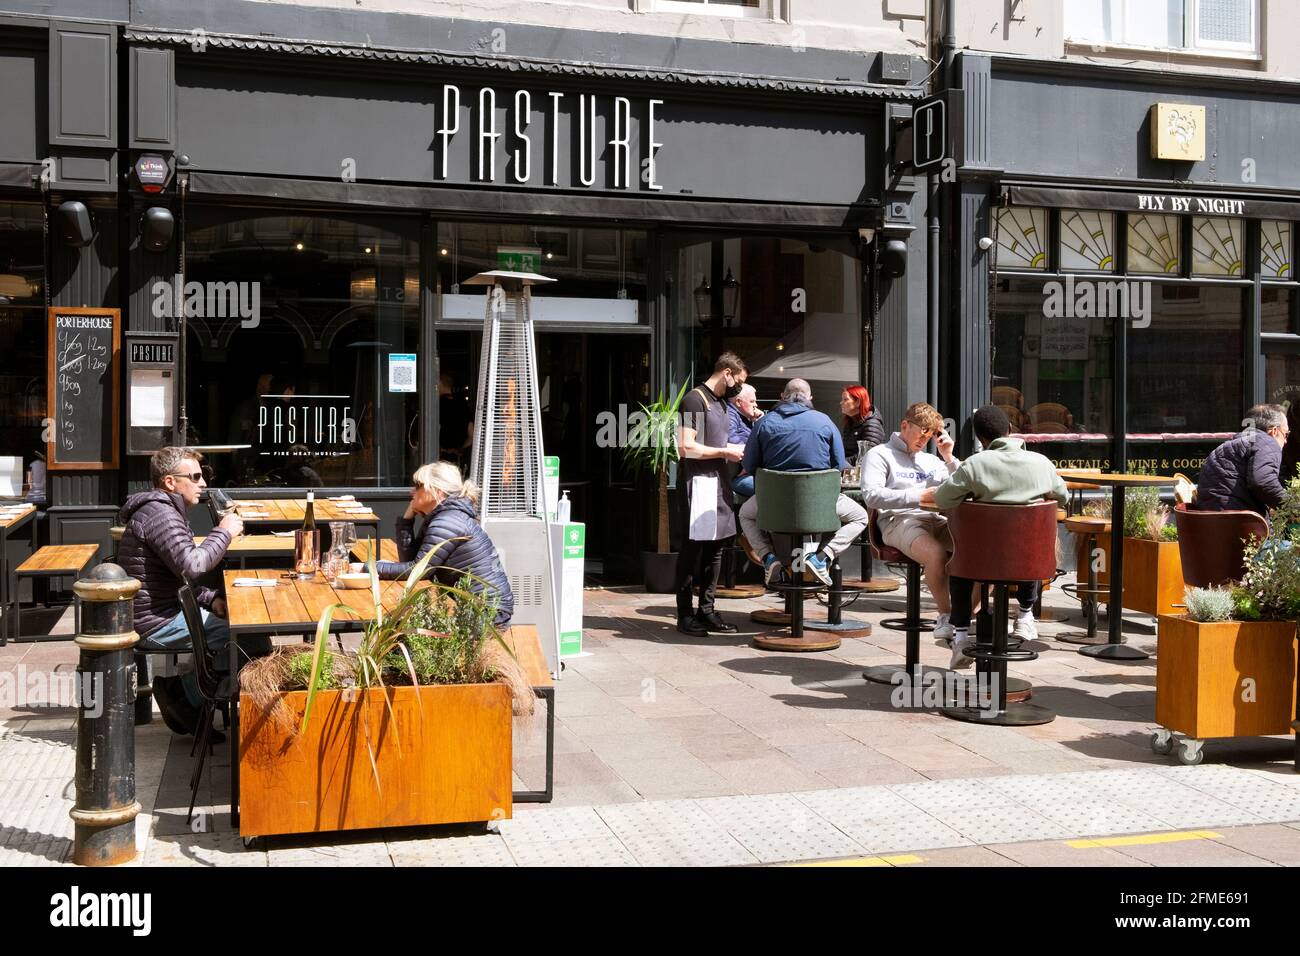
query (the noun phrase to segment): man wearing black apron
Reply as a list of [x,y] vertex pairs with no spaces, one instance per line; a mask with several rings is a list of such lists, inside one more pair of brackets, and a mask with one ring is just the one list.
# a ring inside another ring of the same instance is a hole
[[[727,399],[735,397],[748,376],[746,366],[736,354],[727,351],[718,358],[711,376],[685,396],[681,405],[681,423],[678,429],[678,448],[680,459],[680,486],[685,490],[687,525],[678,557],[675,582],[678,632],[694,636],[736,632],[737,627],[724,621],[714,609],[714,592],[719,575],[723,550],[736,532],[731,485],[727,473],[727,462],[740,462],[745,446],[728,443]],[[694,586],[700,586],[699,612],[692,614]]]

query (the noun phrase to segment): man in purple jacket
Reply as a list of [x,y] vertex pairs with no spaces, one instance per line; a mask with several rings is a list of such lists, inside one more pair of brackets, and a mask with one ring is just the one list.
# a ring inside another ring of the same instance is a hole
[[[142,584],[134,600],[134,621],[142,649],[190,651],[190,637],[177,592],[185,583],[219,567],[232,539],[243,533],[243,520],[232,511],[196,547],[186,510],[197,504],[206,485],[200,466],[201,453],[186,447],[164,447],[154,454],[149,465],[154,489],[129,496],[119,515],[118,523],[125,528],[119,549],[119,565]],[[195,733],[201,701],[195,676],[192,671],[179,678],[156,677],[151,684],[165,723],[176,733]],[[225,599],[212,588],[198,587],[194,593],[201,610],[207,644],[214,653],[217,668],[226,668],[224,649],[230,640]]]

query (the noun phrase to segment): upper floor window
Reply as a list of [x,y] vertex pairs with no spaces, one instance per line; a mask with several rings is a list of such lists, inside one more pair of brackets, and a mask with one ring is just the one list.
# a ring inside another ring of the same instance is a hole
[[1258,0],[1070,0],[1065,6],[1065,33],[1067,40],[1134,47],[1250,55],[1258,53]]
[[707,14],[726,17],[770,18],[772,14],[772,0],[655,0],[652,9],[656,12]]

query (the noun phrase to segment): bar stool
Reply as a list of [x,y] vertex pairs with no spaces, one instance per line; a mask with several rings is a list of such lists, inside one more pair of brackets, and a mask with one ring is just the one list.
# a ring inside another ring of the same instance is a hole
[[875,665],[865,669],[861,675],[868,681],[884,684],[897,684],[901,679],[910,684],[922,673],[950,674],[949,669],[923,665],[919,663],[920,633],[933,631],[936,623],[935,619],[922,619],[920,609],[921,567],[903,552],[884,543],[879,527],[878,512],[873,510],[869,516],[869,530],[871,546],[875,559],[888,564],[902,564],[905,570],[906,617],[881,620],[880,624],[886,629],[906,632],[905,663],[901,668],[895,665]]
[[975,689],[995,687],[994,695],[985,700],[954,700],[955,706],[942,708],[944,716],[969,722],[1009,726],[1024,726],[1051,722],[1056,716],[1050,709],[1034,703],[1007,702],[1007,664],[1037,659],[1036,651],[1007,649],[1007,629],[1010,585],[1043,580],[1055,570],[1056,506],[1051,500],[1024,505],[1007,505],[965,501],[949,516],[949,527],[956,547],[948,566],[949,575],[991,584],[995,592],[991,644],[977,644],[966,652],[977,664]]
[[783,566],[795,571],[790,582],[775,582],[768,587],[786,596],[790,623],[788,629],[760,635],[753,639],[754,646],[772,651],[824,651],[840,647],[840,637],[833,633],[807,632],[804,625],[803,598],[816,593],[826,587],[820,581],[807,583],[803,580],[801,556],[812,554],[840,528],[836,502],[840,489],[840,472],[836,469],[802,472],[781,472],[760,468],[756,474],[757,520],[759,528],[771,535],[773,551]]
[[1083,645],[1105,644],[1108,638],[1097,633],[1098,616],[1097,611],[1098,598],[1109,595],[1108,589],[1100,586],[1094,555],[1096,551],[1098,536],[1108,536],[1112,532],[1110,519],[1080,515],[1066,518],[1063,524],[1067,531],[1082,536],[1085,545],[1083,552],[1087,565],[1087,585],[1078,584],[1076,571],[1076,582],[1063,585],[1062,591],[1079,599],[1082,603],[1087,629],[1085,634],[1065,634],[1056,637],[1064,643]]
[[[756,563],[761,570],[761,559],[756,561],[753,553],[749,549],[742,533],[738,530],[731,543],[724,550],[722,561],[722,580],[714,589],[715,598],[732,599],[748,599],[760,597],[765,593],[766,589],[762,583],[737,583],[736,579],[752,563]],[[733,507],[737,529],[739,529],[739,511],[748,497],[735,497]]]

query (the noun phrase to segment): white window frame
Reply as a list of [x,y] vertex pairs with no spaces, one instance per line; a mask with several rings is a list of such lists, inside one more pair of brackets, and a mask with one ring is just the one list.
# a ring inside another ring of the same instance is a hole
[[746,7],[722,3],[717,0],[654,0],[650,10],[659,13],[671,13],[715,16],[723,18],[748,18],[770,20],[777,18],[773,8],[779,5],[780,0],[759,0],[759,7]]
[[[1183,0],[1183,41],[1180,47],[1156,46],[1127,39],[1113,40],[1065,36],[1068,45],[1093,47],[1100,46],[1117,49],[1145,50],[1246,59],[1259,59],[1261,55],[1260,16],[1260,0],[1250,0],[1251,34],[1252,39],[1249,43],[1213,42],[1197,42],[1200,12],[1200,0]],[[1144,0],[1115,0],[1117,19],[1127,29],[1127,4],[1140,3]]]

